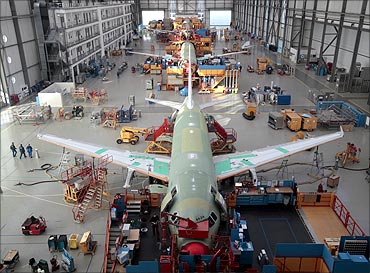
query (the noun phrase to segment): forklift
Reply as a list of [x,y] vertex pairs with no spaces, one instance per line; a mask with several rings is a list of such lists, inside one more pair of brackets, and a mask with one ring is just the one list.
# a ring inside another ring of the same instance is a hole
[[120,133],[120,136],[116,141],[117,144],[128,143],[132,144],[130,145],[135,145],[139,140],[139,136],[143,136],[148,133],[148,129],[147,128],[143,128],[135,127],[123,126]]

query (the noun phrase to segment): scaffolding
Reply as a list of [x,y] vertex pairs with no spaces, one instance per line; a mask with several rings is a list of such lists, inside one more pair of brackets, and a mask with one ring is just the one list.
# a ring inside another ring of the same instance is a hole
[[12,107],[11,109],[14,120],[18,121],[19,124],[26,123],[42,123],[46,120],[50,119],[52,113],[51,111],[51,107],[49,106],[37,106],[36,103],[28,103],[30,104],[25,104],[18,106]]

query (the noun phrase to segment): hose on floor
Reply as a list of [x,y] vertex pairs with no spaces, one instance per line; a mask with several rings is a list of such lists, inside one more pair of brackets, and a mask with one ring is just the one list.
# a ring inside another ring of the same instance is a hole
[[17,186],[23,185],[26,186],[31,186],[44,183],[57,182],[61,181],[59,180],[43,180],[45,181],[40,181],[32,183],[27,183],[19,182],[16,184],[14,185]]
[[[45,183],[58,182],[62,182],[64,181],[59,179],[55,179],[53,180],[44,180],[31,183],[27,183],[19,182],[14,186],[22,186],[20,185],[28,186],[32,186]],[[45,171],[46,173],[51,170],[54,170],[59,167],[57,166],[53,166],[49,163],[46,163],[40,166],[40,168],[27,170],[29,171],[27,172],[41,171]]]
[[44,163],[46,164],[41,165],[41,167],[37,169],[31,169],[27,171],[29,172],[33,172],[38,170],[45,171],[51,170],[56,168],[58,166],[53,166],[49,163]]

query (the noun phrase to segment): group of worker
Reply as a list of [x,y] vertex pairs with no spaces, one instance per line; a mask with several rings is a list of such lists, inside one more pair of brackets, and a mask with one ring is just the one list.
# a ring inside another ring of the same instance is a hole
[[[28,144],[25,149],[24,146],[21,144],[20,143],[18,150],[19,148],[20,155],[20,159],[21,159],[23,155],[26,159],[26,150],[27,152],[29,157],[32,158],[33,150],[32,146],[29,144]],[[16,157],[17,153],[17,149],[13,141],[9,149],[13,152],[12,153],[13,157]]]

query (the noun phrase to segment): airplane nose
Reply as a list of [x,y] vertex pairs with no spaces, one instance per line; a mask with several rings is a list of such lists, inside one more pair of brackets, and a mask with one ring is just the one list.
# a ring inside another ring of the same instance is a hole
[[189,255],[206,255],[210,254],[210,252],[209,248],[205,245],[199,242],[192,242],[182,247],[181,252],[189,253],[187,254]]

